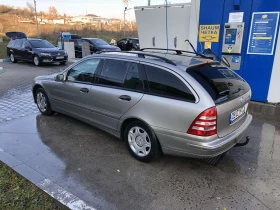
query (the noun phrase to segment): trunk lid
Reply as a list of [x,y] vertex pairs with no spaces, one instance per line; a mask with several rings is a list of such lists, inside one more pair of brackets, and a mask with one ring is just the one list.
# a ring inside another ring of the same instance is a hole
[[6,36],[12,39],[23,38],[27,38],[26,34],[22,32],[6,32]]
[[216,105],[217,111],[217,135],[220,137],[227,135],[235,130],[243,124],[246,119],[248,112],[247,113],[248,106],[251,96],[251,91],[250,87],[246,81],[241,77],[233,71],[217,62],[213,62],[211,63],[203,63],[199,65],[189,67],[186,72],[190,74],[196,81],[200,83],[203,88],[207,91],[212,98]]

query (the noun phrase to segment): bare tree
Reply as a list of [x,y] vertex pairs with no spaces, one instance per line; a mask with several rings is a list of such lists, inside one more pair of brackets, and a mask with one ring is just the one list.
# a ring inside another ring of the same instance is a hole
[[126,8],[127,6],[128,8],[128,5],[130,1],[131,0],[123,0],[123,2]]
[[48,10],[48,14],[49,18],[53,20],[54,19],[58,17],[58,13],[56,8],[54,6],[50,6]]
[[31,2],[26,2],[26,6],[29,10],[32,16],[33,15],[34,15],[35,10],[33,4],[29,3]]

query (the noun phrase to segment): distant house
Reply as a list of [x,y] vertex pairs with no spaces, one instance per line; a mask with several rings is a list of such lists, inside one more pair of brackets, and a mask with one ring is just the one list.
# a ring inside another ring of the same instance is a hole
[[121,21],[121,19],[116,18],[112,18],[110,19],[111,23],[120,23]]
[[73,23],[92,23],[93,21],[93,17],[91,16],[78,16],[70,18],[70,21]]
[[18,19],[18,23],[23,23],[34,24],[35,23],[35,19],[33,20],[32,18],[28,18],[20,17]]
[[54,18],[53,23],[54,24],[58,24],[56,25],[61,24],[59,25],[64,24],[64,19],[57,19],[55,20]]
[[82,16],[78,16],[70,18],[70,24],[77,23],[91,24],[104,23],[109,23],[110,21],[109,19],[94,15],[95,14],[87,14],[89,15]]

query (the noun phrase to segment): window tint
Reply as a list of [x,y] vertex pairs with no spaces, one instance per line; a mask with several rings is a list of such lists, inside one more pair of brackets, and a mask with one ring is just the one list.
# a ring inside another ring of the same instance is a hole
[[233,71],[218,63],[209,63],[199,66],[191,67],[187,69],[187,73],[191,75],[194,79],[198,81],[209,94],[215,102],[217,104],[223,102],[227,102],[239,97],[244,94],[250,90],[250,86],[237,74]]
[[13,47],[15,44],[16,40],[11,40],[8,45],[8,47]]
[[70,81],[90,82],[94,81],[93,80],[94,74],[97,68],[100,61],[100,59],[92,59],[83,62],[75,66],[70,70],[68,71],[67,76],[67,80]]
[[145,66],[146,71],[147,73],[149,90],[152,94],[173,98],[183,100],[191,101],[195,101],[195,98],[191,92],[185,84],[178,78],[174,75],[164,70],[155,67],[149,66]]
[[139,44],[139,40],[135,39],[132,40],[133,44]]
[[23,40],[21,39],[17,39],[15,45],[15,47],[22,47]]
[[31,43],[32,47],[37,48],[55,48],[55,46],[49,42],[45,40],[30,40],[30,45]]
[[102,84],[112,86],[122,87],[129,64],[130,63],[125,61],[109,60],[110,59],[106,60],[104,65],[99,79],[99,83]]
[[31,47],[29,43],[25,40],[23,43],[23,48],[27,47]]
[[129,65],[125,81],[124,82],[123,87],[128,89],[135,90],[143,90],[143,83],[140,81],[139,76],[139,64],[135,63],[130,63],[130,65]]
[[92,42],[95,46],[104,45],[110,45],[108,43],[101,39],[96,38],[94,39],[89,39],[91,43]]

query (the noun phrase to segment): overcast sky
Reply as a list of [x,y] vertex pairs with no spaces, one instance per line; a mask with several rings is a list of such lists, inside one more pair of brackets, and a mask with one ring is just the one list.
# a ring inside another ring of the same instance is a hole
[[[90,14],[94,14],[105,17],[110,18],[123,18],[123,13],[124,7],[123,0],[36,0],[37,4],[37,11],[47,11],[49,6],[53,6],[57,9],[60,14],[65,14],[74,16],[79,15],[85,15],[86,13]],[[13,0],[9,1],[5,0],[0,0],[0,4],[3,4],[18,7],[25,7],[27,2],[33,3],[33,0]],[[136,6],[140,6],[147,5],[148,0],[130,0],[128,7],[130,8]],[[127,11],[127,18],[132,20],[135,19],[134,14],[134,10],[129,10],[131,11]],[[175,3],[181,3],[188,2],[191,0],[168,0],[168,2]],[[166,1],[162,0],[151,0],[152,5],[158,4],[162,4]]]

